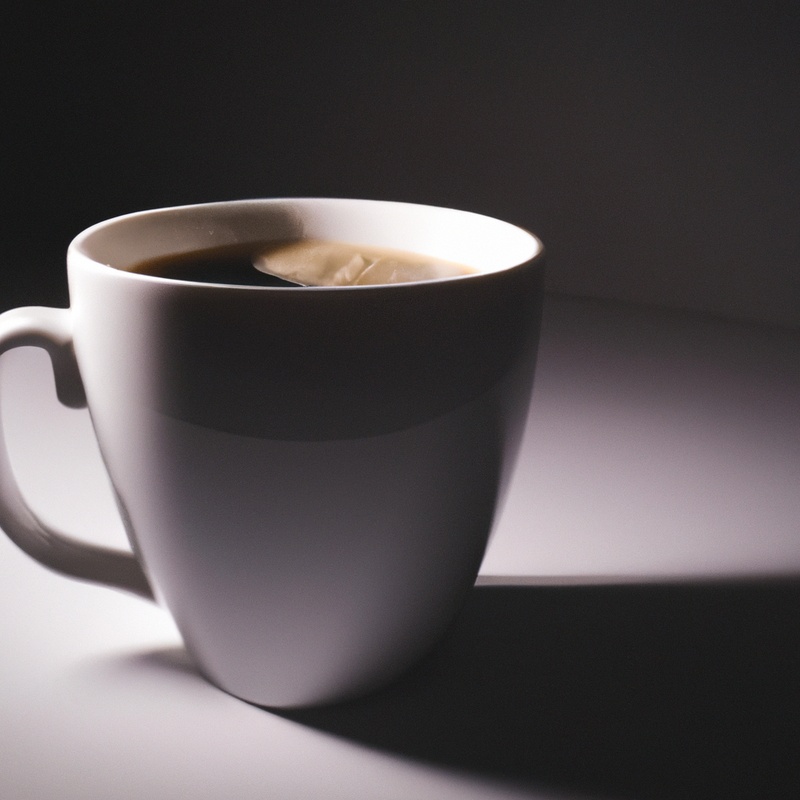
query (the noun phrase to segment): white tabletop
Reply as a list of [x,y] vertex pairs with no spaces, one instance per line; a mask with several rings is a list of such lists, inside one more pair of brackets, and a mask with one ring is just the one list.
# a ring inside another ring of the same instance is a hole
[[[0,536],[0,796],[5,800],[363,798],[796,797],[800,786],[800,688],[800,336],[794,333],[627,306],[550,297],[546,309],[535,393],[519,468],[476,587],[453,633],[430,659],[399,683],[371,697],[339,707],[277,714],[245,704],[211,687],[194,672],[167,612],[134,597],[51,575]],[[25,349],[3,356],[3,409],[16,469],[29,499],[45,519],[89,540],[124,546],[124,537],[91,435],[87,414],[57,406],[45,354]]]

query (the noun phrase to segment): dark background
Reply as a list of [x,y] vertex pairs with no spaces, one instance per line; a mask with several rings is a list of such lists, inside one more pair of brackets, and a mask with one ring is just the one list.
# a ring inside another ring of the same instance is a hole
[[548,248],[550,291],[672,306],[793,327],[800,327],[800,3],[549,2],[255,3],[84,2],[61,4],[7,2],[0,14],[2,113],[0,139],[0,309],[28,303],[66,304],[63,258],[68,241],[85,226],[118,213],[165,205],[258,196],[324,195],[394,199],[455,206],[506,218],[538,232]]

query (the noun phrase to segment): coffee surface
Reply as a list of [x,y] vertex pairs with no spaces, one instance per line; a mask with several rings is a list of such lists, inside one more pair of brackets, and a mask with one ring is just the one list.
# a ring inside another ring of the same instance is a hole
[[143,261],[130,267],[129,271],[172,279],[196,282],[261,286],[327,286],[372,285],[430,280],[474,274],[477,270],[457,263],[431,258],[406,251],[319,240],[294,240],[277,242],[237,244],[176,254]]
[[305,285],[322,286],[373,285],[440,279],[475,273],[474,269],[455,263],[400,250],[317,240],[297,240],[272,244],[254,257],[254,264],[258,270]]

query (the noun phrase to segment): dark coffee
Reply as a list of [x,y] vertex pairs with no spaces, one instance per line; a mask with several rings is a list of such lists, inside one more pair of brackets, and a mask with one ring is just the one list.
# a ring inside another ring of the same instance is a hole
[[276,242],[238,244],[171,255],[143,261],[130,267],[130,271],[179,280],[210,283],[263,286],[328,286],[373,285],[429,280],[473,274],[478,271],[464,265],[398,250],[317,240],[293,240]]
[[140,262],[128,268],[128,271],[176,280],[218,284],[253,286],[290,287],[296,284],[262,272],[256,269],[253,264],[253,257],[264,249],[264,243],[230,245],[163,256]]

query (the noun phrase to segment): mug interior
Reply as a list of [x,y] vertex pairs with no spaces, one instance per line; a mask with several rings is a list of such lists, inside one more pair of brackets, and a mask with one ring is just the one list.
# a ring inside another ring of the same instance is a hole
[[308,238],[399,249],[463,264],[484,273],[501,271],[531,260],[542,251],[538,238],[522,228],[484,215],[451,209],[397,202],[364,200],[302,198],[229,201],[139,212],[101,222],[80,234],[70,245],[68,258],[70,262],[86,260],[126,271],[145,260],[228,245]]

